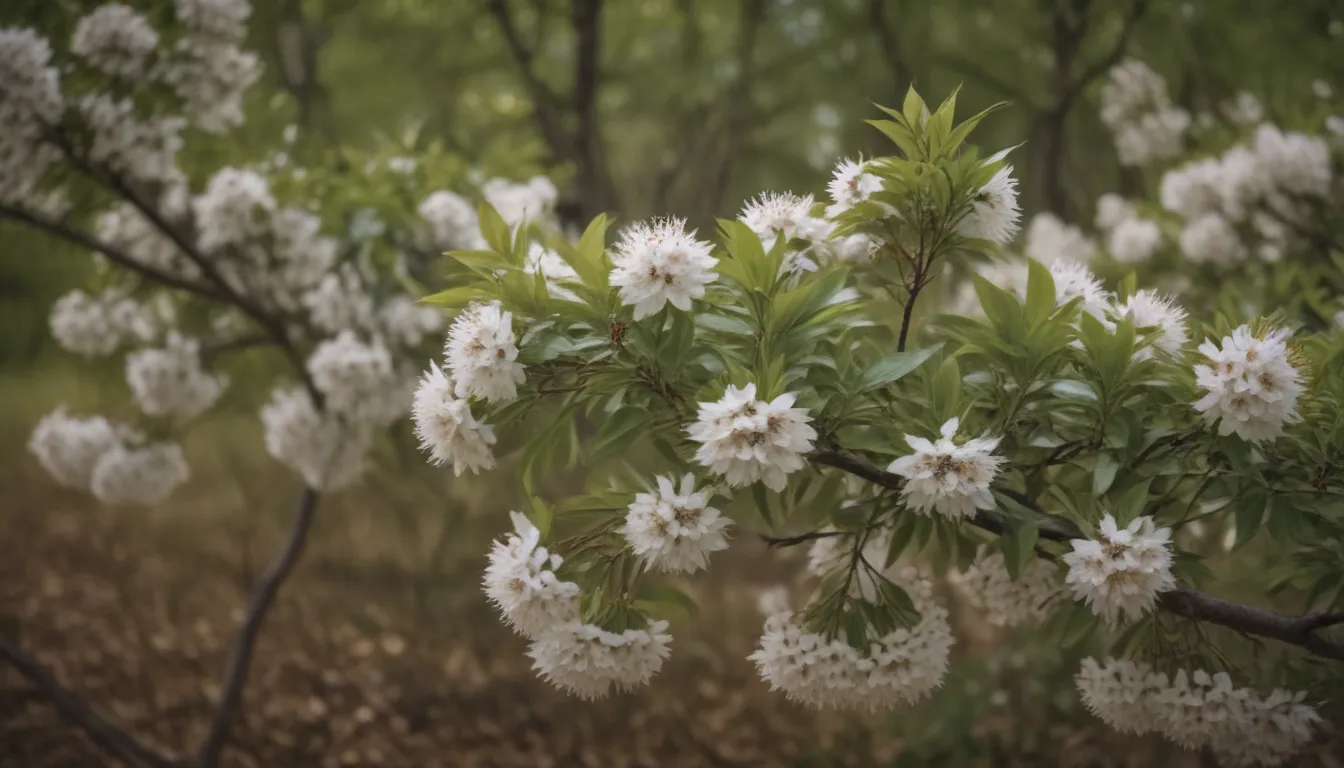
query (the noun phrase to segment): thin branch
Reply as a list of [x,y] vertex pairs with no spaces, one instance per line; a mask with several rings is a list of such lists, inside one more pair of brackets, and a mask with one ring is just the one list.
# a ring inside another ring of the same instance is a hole
[[63,222],[44,218],[24,209],[8,205],[0,205],[0,218],[6,218],[25,224],[70,243],[99,253],[112,262],[153,281],[216,301],[222,298],[207,286],[138,261],[122,251],[96,238],[83,230]]
[[[1160,609],[1192,620],[1209,622],[1247,634],[1270,638],[1301,647],[1319,656],[1344,661],[1344,644],[1314,634],[1320,629],[1344,623],[1344,612],[1316,613],[1293,616],[1228,601],[1185,587],[1179,587],[1160,596],[1158,603]],[[822,450],[809,455],[813,463],[837,468],[889,489],[901,489],[904,478],[874,466],[859,458],[840,450]],[[1040,538],[1063,542],[1083,536],[1071,522],[1045,513],[1037,503],[1026,495],[1010,489],[996,487],[996,491],[1040,515],[1038,522]],[[971,521],[975,526],[1001,534],[1005,531],[1003,516],[982,510]]]
[[248,600],[243,621],[237,633],[227,661],[221,686],[220,697],[209,731],[200,748],[197,765],[201,768],[213,768],[217,766],[230,732],[246,681],[251,659],[263,623],[280,589],[303,551],[316,507],[317,493],[312,487],[304,487],[288,537],[282,550],[268,566],[260,579],[254,586]]
[[533,116],[555,160],[561,162],[573,159],[575,152],[574,142],[563,126],[562,118],[558,111],[559,97],[538,75],[534,67],[535,51],[526,45],[505,0],[489,0],[485,7],[495,18],[509,50],[515,61],[532,101]]
[[93,709],[84,699],[61,684],[52,672],[5,639],[0,639],[0,656],[32,684],[46,695],[62,718],[83,731],[99,747],[133,768],[173,768],[174,762],[145,746],[126,732],[109,722]]
[[770,549],[789,547],[812,541],[846,535],[844,531],[831,530],[827,531],[816,531],[785,537],[777,537],[765,535],[760,535],[762,539]]
[[1135,28],[1147,9],[1147,0],[1134,0],[1125,19],[1119,36],[1109,52],[1086,69],[1074,80],[1069,89],[1062,94],[1060,107],[1066,109],[1085,88],[1120,62],[1126,52],[1129,41]]

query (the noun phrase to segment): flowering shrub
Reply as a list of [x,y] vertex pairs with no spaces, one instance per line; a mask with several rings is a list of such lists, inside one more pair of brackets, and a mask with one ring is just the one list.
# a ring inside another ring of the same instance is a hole
[[[1211,745],[1234,764],[1280,764],[1310,740],[1317,715],[1306,692],[1260,694],[1276,683],[1227,629],[1274,639],[1338,661],[1344,648],[1325,634],[1344,614],[1320,613],[1291,617],[1225,601],[1198,590],[1222,556],[1180,543],[1196,529],[1226,531],[1238,548],[1267,524],[1278,548],[1321,565],[1287,570],[1275,589],[1315,578],[1315,603],[1341,576],[1324,554],[1339,543],[1340,377],[1338,335],[1298,332],[1279,321],[1195,313],[1129,279],[1112,291],[1075,259],[1024,262],[1020,280],[996,281],[972,274],[973,312],[916,316],[935,278],[983,262],[1016,234],[1019,213],[1006,151],[983,157],[966,139],[986,113],[955,123],[955,96],[931,111],[912,90],[902,110],[872,123],[895,144],[896,154],[838,164],[827,204],[792,194],[768,194],[748,203],[737,220],[719,221],[717,246],[675,218],[631,223],[606,248],[608,220],[599,216],[575,242],[544,245],[565,269],[537,271],[536,242],[485,205],[478,212],[484,246],[451,253],[472,275],[429,300],[454,310],[444,369],[432,365],[417,395],[416,424],[430,458],[460,469],[486,465],[494,448],[514,451],[529,495],[542,474],[579,463],[590,473],[589,492],[551,503],[536,496],[489,558],[484,588],[505,619],[532,642],[529,654],[541,676],[585,699],[648,682],[670,652],[669,620],[692,605],[662,574],[700,570],[751,529],[780,546],[812,541],[811,582],[793,596],[772,595],[755,664],[771,686],[811,706],[873,710],[921,700],[940,685],[955,638],[932,580],[951,565],[956,585],[998,625],[1038,622],[1042,642],[1107,647],[1120,662],[1085,661],[1077,683],[1089,708],[1119,729],[1160,732],[1185,747]],[[1036,223],[1027,248],[1091,251],[1085,236],[1059,222]],[[1285,653],[1290,668],[1308,661]]]

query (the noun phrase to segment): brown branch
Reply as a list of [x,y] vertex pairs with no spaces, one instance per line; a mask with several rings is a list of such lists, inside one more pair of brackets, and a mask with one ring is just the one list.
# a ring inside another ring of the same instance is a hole
[[133,768],[173,768],[175,762],[145,746],[129,734],[108,721],[98,713],[81,697],[60,683],[52,672],[5,639],[0,639],[0,656],[49,699],[61,717],[84,732],[99,747]]
[[220,300],[220,296],[209,287],[136,260],[124,252],[100,240],[83,230],[63,222],[45,218],[21,208],[8,205],[0,205],[0,218],[7,218],[27,225],[75,245],[97,252],[115,264],[161,284],[213,300]]
[[603,0],[573,0],[571,22],[577,45],[572,96],[573,107],[577,117],[577,131],[574,139],[576,159],[578,164],[578,186],[579,206],[582,223],[601,213],[614,202],[613,183],[607,172],[605,154],[598,125],[597,96],[600,85],[601,23]]
[[280,553],[268,566],[248,598],[244,619],[237,633],[227,661],[222,681],[219,701],[207,735],[199,751],[197,765],[201,768],[214,768],[218,763],[227,740],[240,702],[251,660],[262,625],[280,589],[303,551],[316,507],[317,493],[313,488],[304,486],[286,543]]
[[1063,105],[1066,109],[1087,86],[1114,67],[1124,57],[1130,39],[1135,28],[1147,9],[1147,0],[1134,0],[1125,19],[1119,36],[1109,52],[1083,71],[1073,82],[1071,86],[1062,96]]
[[[1293,616],[1228,601],[1185,587],[1179,587],[1160,596],[1158,603],[1160,609],[1192,620],[1209,622],[1247,634],[1274,639],[1303,648],[1322,657],[1344,661],[1344,644],[1316,635],[1317,630],[1344,623],[1344,612],[1316,613]],[[841,450],[821,450],[808,456],[813,463],[839,469],[889,489],[901,489],[903,477],[885,471]],[[1040,515],[1038,522],[1040,538],[1063,542],[1083,536],[1070,521],[1045,513],[1033,499],[1012,489],[996,488],[997,492]],[[971,521],[975,526],[1000,534],[1006,530],[1004,517],[997,512],[981,510]]]
[[816,531],[785,537],[776,537],[762,534],[760,538],[765,542],[768,548],[772,549],[789,547],[812,541],[846,535],[845,531],[829,530],[827,531]]
[[525,43],[510,11],[506,0],[489,0],[485,7],[495,18],[509,50],[517,65],[525,86],[531,96],[533,116],[556,162],[573,160],[575,147],[573,141],[563,126],[563,121],[558,109],[559,97],[538,75],[534,67],[535,52]]

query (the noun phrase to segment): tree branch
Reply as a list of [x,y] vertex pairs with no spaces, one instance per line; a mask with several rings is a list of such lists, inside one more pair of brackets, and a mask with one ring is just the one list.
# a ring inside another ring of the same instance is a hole
[[222,681],[219,700],[207,735],[199,751],[197,765],[201,768],[213,768],[217,765],[229,735],[245,684],[251,660],[262,625],[280,589],[303,551],[316,507],[317,491],[305,485],[284,547],[254,586],[248,599],[244,619],[237,633],[227,661]]
[[533,103],[533,116],[555,160],[561,162],[572,160],[575,152],[575,145],[565,129],[557,107],[559,100],[556,94],[537,74],[534,68],[534,51],[526,45],[508,7],[507,0],[488,0],[486,8],[495,18],[509,50],[515,61]]
[[[1274,639],[1303,648],[1319,656],[1344,662],[1344,644],[1316,635],[1318,630],[1344,622],[1344,612],[1316,613],[1293,616],[1228,601],[1185,587],[1179,587],[1160,596],[1158,605],[1161,610],[1196,621],[1205,621],[1248,634]],[[874,466],[847,452],[832,449],[814,452],[809,457],[812,463],[839,469],[889,489],[898,490],[903,486],[903,478]],[[1040,538],[1063,542],[1083,536],[1072,522],[1046,513],[1032,498],[1011,489],[995,488],[997,492],[1037,513]],[[970,523],[1000,535],[1006,531],[1006,519],[996,511],[979,510]]]
[[0,218],[7,218],[27,225],[78,246],[97,252],[115,264],[161,284],[217,301],[223,298],[207,286],[140,262],[123,252],[103,242],[83,230],[62,222],[45,218],[18,207],[0,204]]
[[1089,84],[1118,64],[1125,54],[1134,29],[1147,9],[1147,0],[1135,0],[1124,20],[1120,35],[1110,51],[1087,68],[1075,79],[1070,87],[1061,97],[1062,105],[1066,110]]
[[61,717],[84,732],[99,747],[133,768],[173,768],[174,762],[146,747],[126,732],[106,720],[83,699],[60,683],[52,672],[5,639],[0,639],[0,656],[32,684],[49,698]]

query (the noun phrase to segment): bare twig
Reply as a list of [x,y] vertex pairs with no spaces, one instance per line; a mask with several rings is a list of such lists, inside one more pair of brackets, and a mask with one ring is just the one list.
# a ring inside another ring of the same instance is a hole
[[84,731],[99,747],[133,768],[173,768],[175,762],[145,746],[125,731],[109,722],[92,708],[84,699],[61,684],[52,672],[5,639],[0,638],[0,656],[37,688],[45,694],[62,718]]
[[[1159,597],[1159,609],[1193,620],[1209,622],[1247,634],[1274,639],[1297,646],[1322,657],[1344,661],[1344,644],[1315,634],[1320,629],[1344,623],[1344,612],[1316,613],[1293,616],[1224,600],[1193,589],[1179,587]],[[837,468],[889,489],[902,488],[903,478],[874,466],[851,454],[840,450],[822,450],[809,455],[813,463]],[[1083,536],[1071,522],[1045,513],[1033,499],[1012,489],[996,488],[998,492],[1038,514],[1040,538],[1063,542]],[[971,521],[974,525],[996,533],[1005,532],[1003,517],[982,510]]]
[[280,553],[270,564],[254,587],[246,605],[245,617],[236,635],[224,672],[219,699],[209,731],[198,753],[198,768],[215,768],[228,738],[246,681],[252,655],[263,623],[282,585],[302,553],[316,508],[317,492],[310,487],[304,487],[286,542]]
[[845,531],[832,530],[828,531],[816,531],[785,537],[776,537],[761,534],[761,538],[770,549],[794,546],[812,541],[846,535]]

